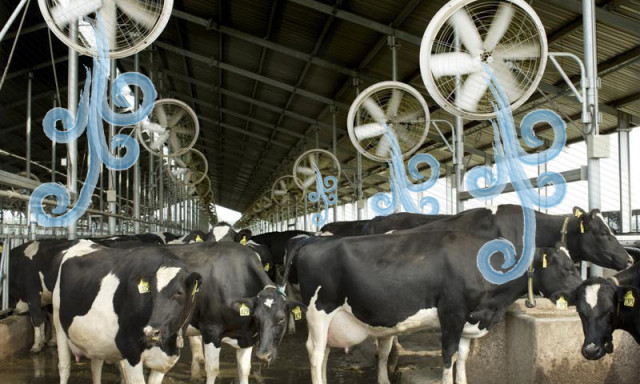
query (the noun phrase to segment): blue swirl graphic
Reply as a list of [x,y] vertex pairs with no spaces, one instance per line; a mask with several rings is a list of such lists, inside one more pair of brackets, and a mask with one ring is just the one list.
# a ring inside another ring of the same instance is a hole
[[[435,198],[428,196],[421,198],[418,208],[411,196],[410,192],[423,192],[434,186],[439,177],[439,162],[432,156],[428,154],[418,154],[414,156],[409,160],[408,165],[409,175],[415,180],[421,180],[425,177],[418,171],[418,164],[427,164],[431,170],[431,175],[428,180],[419,184],[415,184],[409,180],[406,173],[402,156],[402,152],[396,138],[384,121],[379,122],[385,127],[384,137],[390,144],[390,161],[387,161],[390,169],[390,178],[391,194],[379,192],[371,198],[371,207],[375,214],[381,216],[388,215],[394,212],[395,205],[399,202],[406,212],[436,214],[439,212],[439,203]],[[430,208],[425,212],[426,207]]]
[[[496,155],[497,177],[490,176],[487,181],[490,187],[483,189],[479,188],[479,181],[489,170],[485,167],[480,167],[478,171],[469,173],[469,179],[472,186],[468,191],[475,197],[485,199],[495,197],[503,190],[506,183],[506,172],[522,204],[524,221],[523,226],[523,250],[520,259],[516,262],[514,245],[506,239],[496,239],[486,243],[478,252],[477,265],[484,278],[494,284],[502,284],[522,276],[526,271],[534,257],[536,228],[534,205],[544,208],[555,206],[562,201],[566,192],[566,182],[560,174],[553,172],[545,172],[537,178],[539,189],[545,186],[555,186],[555,191],[549,199],[540,199],[527,177],[522,164],[531,165],[538,165],[550,160],[559,154],[566,142],[566,126],[558,115],[548,110],[539,110],[529,113],[522,122],[521,129],[525,143],[533,147],[541,146],[543,142],[535,137],[533,130],[534,125],[545,121],[552,126],[554,133],[554,141],[550,148],[543,152],[544,156],[527,154],[519,144],[511,109],[507,96],[490,68],[485,65],[485,70],[488,74],[487,83],[496,101],[493,105],[496,115],[496,121],[491,121],[494,131],[494,147]],[[502,253],[504,260],[501,268],[507,272],[498,271],[489,263],[494,253]]]
[[[113,149],[125,148],[125,156],[117,157],[108,152],[102,119],[114,125],[134,125],[143,120],[150,112],[157,94],[151,81],[140,73],[129,73],[119,76],[113,84],[112,96],[116,105],[122,107],[131,107],[124,98],[124,89],[128,86],[139,86],[143,95],[143,101],[140,108],[129,114],[117,114],[109,109],[106,99],[107,81],[110,71],[110,63],[108,42],[100,16],[97,13],[97,26],[93,26],[97,47],[93,59],[93,76],[87,71],[87,80],[81,95],[75,120],[67,109],[55,108],[48,112],[43,122],[44,133],[54,142],[67,143],[78,138],[86,128],[89,145],[89,156],[87,177],[74,207],[67,212],[70,200],[69,191],[63,185],[54,183],[43,183],[33,191],[30,200],[30,207],[39,225],[46,227],[63,227],[77,221],[86,211],[90,204],[93,193],[97,184],[102,161],[111,170],[124,170],[135,164],[139,155],[139,146],[136,140],[128,135],[118,134],[113,137],[110,144]],[[48,197],[55,197],[56,204],[51,213],[61,216],[52,217],[44,211],[43,202]],[[65,131],[56,130],[57,120],[62,122]],[[88,97],[90,88],[90,100]]]
[[[328,218],[328,206],[337,204],[337,194],[334,192],[337,188],[337,179],[333,176],[328,176],[323,179],[321,172],[315,164],[313,164],[316,178],[316,192],[310,192],[308,197],[310,202],[315,203],[322,199],[324,205],[324,209],[322,213],[314,213],[312,216],[312,224],[320,227],[324,225]],[[329,191],[330,195],[326,195]]]

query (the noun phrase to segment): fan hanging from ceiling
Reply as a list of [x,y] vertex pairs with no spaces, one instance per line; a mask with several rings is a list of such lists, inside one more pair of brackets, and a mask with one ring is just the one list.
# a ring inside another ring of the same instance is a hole
[[386,161],[391,159],[391,144],[384,135],[387,128],[396,139],[404,158],[408,157],[420,147],[426,138],[430,122],[428,108],[426,102],[420,93],[412,87],[404,83],[392,81],[386,81],[372,85],[359,94],[352,104],[349,111],[347,121],[349,137],[357,150],[363,155],[375,161]]
[[[109,47],[110,58],[121,58],[133,55],[141,51],[152,43],[163,31],[170,17],[173,5],[173,0],[38,0],[40,10],[48,26],[61,41],[81,54],[93,56],[96,48],[95,37],[91,24],[95,22],[99,14],[106,31]],[[77,31],[72,29],[73,23],[77,21]]]
[[193,148],[182,155],[169,159],[167,169],[170,177],[174,182],[191,187],[203,181],[208,171],[208,163],[206,158],[203,153]]
[[272,186],[271,199],[276,202],[276,204],[282,207],[291,207],[296,205],[304,200],[304,192],[298,188],[292,175],[286,175],[277,179]]
[[179,100],[173,99],[162,99],[155,102],[149,117],[139,124],[137,131],[138,140],[148,151],[157,156],[168,157],[174,157],[182,155],[191,149],[196,143],[200,130],[198,118],[194,111],[185,103]]
[[420,52],[420,68],[422,77],[429,93],[440,106],[452,114],[470,119],[487,119],[496,117],[493,106],[495,102],[488,88],[486,67],[493,72],[509,100],[513,111],[524,103],[536,89],[543,75],[547,58],[547,43],[545,30],[539,18],[532,8],[524,0],[453,0],[440,9],[432,19],[423,36]]
[[341,173],[341,167],[337,158],[329,151],[321,149],[312,149],[303,153],[299,156],[294,164],[293,171],[293,177],[297,186],[306,193],[316,192],[316,167],[323,177],[328,176],[334,176],[338,181]]

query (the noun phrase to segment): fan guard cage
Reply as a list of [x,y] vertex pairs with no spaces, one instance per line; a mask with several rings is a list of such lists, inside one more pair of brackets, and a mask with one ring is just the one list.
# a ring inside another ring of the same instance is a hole
[[[430,121],[429,112],[426,102],[420,93],[412,87],[404,83],[392,81],[385,81],[373,85],[363,91],[353,102],[348,115],[347,125],[350,138],[356,149],[366,157],[375,161],[385,161],[390,159],[390,146],[383,134],[385,130],[379,119],[382,119],[395,137],[405,158],[415,152],[423,143],[427,135]],[[379,107],[377,112],[372,105],[367,106],[371,101]],[[381,151],[381,146],[385,146],[386,150]]]
[[167,171],[170,177],[174,182],[191,187],[203,181],[208,171],[208,163],[206,158],[202,152],[192,148],[187,152],[179,156],[168,160]]
[[[453,0],[445,5],[433,18],[426,30],[421,44],[420,59],[421,74],[429,93],[438,104],[452,114],[472,119],[487,119],[496,117],[492,104],[496,101],[487,87],[484,93],[485,79],[478,77],[477,81],[467,84],[470,93],[462,92],[471,74],[453,75],[441,75],[456,68],[465,73],[473,66],[472,73],[477,71],[484,72],[481,62],[491,67],[508,96],[513,110],[521,106],[535,90],[543,75],[547,58],[547,44],[544,26],[533,9],[524,0]],[[492,45],[487,37],[493,23],[501,18],[501,8],[511,8],[507,11],[513,15],[504,33],[491,51],[486,48]],[[459,11],[466,12],[473,22],[457,43],[454,25],[456,17],[460,16]],[[474,63],[463,63],[459,56],[451,58],[447,65],[438,65],[433,56],[444,54],[454,55],[461,54],[468,54],[474,59]],[[482,49],[472,51],[463,43],[469,40],[471,25],[475,28],[482,44]],[[470,96],[474,92],[483,94],[474,108],[476,98]],[[455,95],[458,88],[460,95]],[[500,63],[506,64],[497,68]]]
[[297,158],[293,168],[293,178],[297,186],[306,193],[315,192],[316,177],[315,172],[311,163],[315,163],[322,175],[323,179],[328,176],[335,176],[337,181],[339,181],[341,172],[341,167],[337,158],[329,151],[322,149],[311,149],[303,153]]

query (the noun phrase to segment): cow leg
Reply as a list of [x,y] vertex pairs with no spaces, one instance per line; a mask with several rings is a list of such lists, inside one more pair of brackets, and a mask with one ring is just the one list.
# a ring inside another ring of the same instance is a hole
[[447,307],[449,308],[438,307],[438,314],[440,323],[442,326],[442,355],[444,364],[443,369],[442,384],[453,384],[453,364],[455,359],[455,355],[458,350],[463,329],[465,322],[463,312],[461,308]]
[[327,365],[329,356],[331,349],[328,347],[326,347],[325,350],[322,368],[322,379],[323,384],[327,384]]
[[216,347],[213,342],[204,345],[205,368],[206,376],[206,384],[214,384],[216,378],[219,373],[219,367],[220,347]]
[[318,322],[313,321],[309,321],[309,317],[307,317],[309,328],[308,336],[306,346],[309,355],[312,380],[312,384],[323,384],[325,375],[322,371],[327,345],[329,319],[318,319]]
[[205,361],[203,351],[202,336],[190,336],[189,339],[190,348],[192,356],[191,369],[191,380],[199,380],[202,378],[201,371],[201,365],[203,365]]
[[45,344],[45,324],[43,320],[39,325],[34,324],[34,343],[31,349],[31,353],[36,353],[40,352],[43,348]]
[[104,360],[98,359],[91,359],[91,366],[92,378],[93,384],[101,384],[102,368],[103,368]]
[[125,383],[130,384],[145,384],[144,374],[143,369],[143,364],[141,360],[136,366],[131,366],[129,362],[125,359],[120,362],[122,362],[122,369],[123,375],[125,379]]
[[53,316],[52,312],[47,314],[51,332],[50,338],[46,344],[50,347],[55,347],[57,343],[56,332],[53,321]]
[[165,373],[158,371],[155,370],[151,370],[151,371],[148,378],[148,384],[162,384],[163,379],[165,375]]
[[247,348],[238,348],[236,351],[237,366],[238,370],[239,384],[249,384],[249,376],[251,368],[251,362],[252,346]]
[[71,357],[71,353],[66,335],[60,323],[59,316],[54,315],[54,323],[56,330],[57,341],[58,357],[58,368],[59,372],[60,384],[67,384],[70,374]]
[[390,352],[393,345],[394,337],[390,335],[390,337],[377,338],[378,367],[378,384],[390,384],[388,373],[387,365]]
[[467,384],[466,369],[466,360],[468,356],[470,348],[470,343],[471,339],[463,337],[460,340],[458,351],[458,359],[456,365],[457,370],[456,373],[456,384]]

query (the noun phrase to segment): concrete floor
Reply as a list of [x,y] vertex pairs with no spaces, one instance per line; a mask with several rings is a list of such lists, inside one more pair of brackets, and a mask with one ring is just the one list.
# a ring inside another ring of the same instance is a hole
[[[285,337],[279,349],[278,359],[268,367],[262,364],[254,357],[250,381],[251,384],[289,384],[310,383],[309,361],[305,346],[306,336],[306,329],[301,329],[294,335]],[[58,384],[57,359],[56,348],[48,348],[39,354],[24,353],[15,358],[0,361],[0,384]],[[374,361],[374,345],[368,342],[356,347],[347,356],[342,350],[332,350],[329,361],[328,382],[332,384],[369,384],[377,382]],[[215,384],[236,384],[236,372],[235,353],[232,347],[224,345],[221,354],[221,373]],[[168,384],[194,383],[190,379],[190,357],[187,347],[178,363],[166,376],[163,383]],[[79,363],[72,363],[70,384],[91,383],[90,361],[84,360]],[[102,384],[120,384],[120,378],[116,366],[104,364]]]

